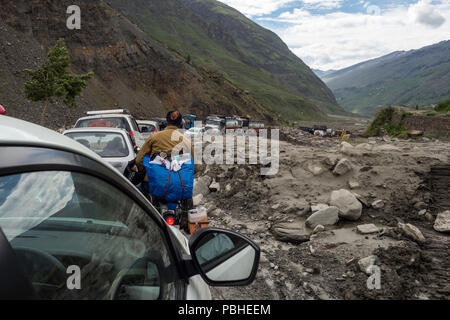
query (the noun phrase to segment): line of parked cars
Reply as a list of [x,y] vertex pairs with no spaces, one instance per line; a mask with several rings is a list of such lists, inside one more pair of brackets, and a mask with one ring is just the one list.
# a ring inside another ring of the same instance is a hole
[[[165,118],[153,118],[149,120],[137,120],[126,109],[89,111],[86,116],[77,120],[73,128],[62,133],[75,140],[96,153],[123,174],[129,162],[136,157],[138,150],[151,135],[164,129],[167,125]],[[247,117],[229,117],[214,115],[208,116],[204,127],[196,127],[197,116],[190,114],[183,114],[184,127],[183,132],[185,136],[192,139],[199,136],[208,135],[214,136],[221,135],[227,130],[234,130],[236,135],[244,135],[251,129],[258,131],[264,128],[264,122],[252,120]]]
[[214,228],[202,228],[189,239],[176,228],[170,226],[142,193],[122,174],[125,163],[132,159],[146,134],[158,131],[162,126],[155,120],[138,122],[126,111],[94,112],[78,120],[74,128],[61,134],[28,122],[0,115],[0,299],[187,299],[211,299],[210,286],[243,286],[253,282],[259,265],[260,249],[253,241],[236,232]]

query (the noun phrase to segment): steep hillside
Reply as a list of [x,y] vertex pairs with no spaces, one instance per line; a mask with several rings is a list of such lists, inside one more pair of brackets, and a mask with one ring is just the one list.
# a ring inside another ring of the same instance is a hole
[[445,41],[440,43],[417,50],[395,52],[380,58],[361,63],[345,69],[323,74],[322,78],[334,92],[340,105],[348,111],[368,115],[372,114],[378,105],[398,105],[403,104],[411,106],[435,103],[450,97],[450,41]]
[[132,1],[120,0],[106,0],[110,5],[118,10],[134,22],[151,37],[158,41],[193,65],[202,66],[219,73],[245,91],[249,91],[252,96],[269,110],[279,113],[286,119],[319,117],[323,115],[322,111],[327,113],[342,114],[342,109],[338,106],[332,93],[320,79],[296,56],[288,48],[274,33],[259,26],[235,10],[215,0],[136,0]]
[[68,30],[66,26],[66,8],[74,3],[68,0],[54,1],[0,0],[0,103],[6,107],[9,115],[34,122],[41,110],[41,105],[27,101],[23,96],[24,68],[32,68],[45,61],[47,50],[61,37],[65,39],[73,62],[72,69],[76,72],[92,71],[96,74],[79,100],[80,108],[75,110],[69,110],[56,107],[60,103],[56,103],[47,114],[47,124],[52,127],[71,124],[88,109],[126,107],[139,117],[144,118],[164,115],[169,108],[176,106],[183,111],[195,113],[204,116],[210,113],[242,114],[270,121],[277,117],[261,107],[257,101],[217,73],[201,68],[194,68],[159,44],[118,12],[101,0],[83,0],[77,1],[82,13],[82,30]]

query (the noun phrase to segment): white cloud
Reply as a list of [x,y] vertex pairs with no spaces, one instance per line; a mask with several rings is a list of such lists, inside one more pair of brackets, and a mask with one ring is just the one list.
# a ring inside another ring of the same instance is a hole
[[289,4],[298,3],[302,5],[306,9],[333,9],[340,8],[345,0],[219,0],[222,2],[236,9],[245,15],[249,17],[257,17],[265,15],[269,15],[278,10],[284,7]]
[[431,1],[427,0],[421,0],[416,4],[411,6],[408,10],[409,16],[416,22],[433,27],[433,28],[437,28],[444,24],[446,20],[435,8],[431,3]]
[[320,15],[312,13],[304,9],[296,9],[281,14],[275,18],[259,18],[259,22],[271,21],[283,22],[278,29],[270,28],[275,32],[287,43],[291,50],[306,62],[310,67],[325,70],[342,68],[390,53],[394,51],[416,49],[442,41],[450,39],[450,21],[441,18],[450,16],[450,2],[446,0],[433,4],[428,1],[421,0],[415,4],[387,8],[377,11],[371,10],[361,13],[347,13],[337,11]]
[[256,16],[260,16],[272,13],[282,8],[289,3],[295,2],[295,0],[222,0],[220,1],[236,9],[245,15],[251,17]]
[[303,2],[305,9],[334,9],[339,8],[341,7],[344,0],[301,0],[301,2]]

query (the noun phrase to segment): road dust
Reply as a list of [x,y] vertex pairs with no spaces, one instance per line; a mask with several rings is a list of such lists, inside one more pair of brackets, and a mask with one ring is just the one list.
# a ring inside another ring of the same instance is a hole
[[[281,129],[280,156],[280,170],[275,176],[261,176],[260,165],[205,165],[196,180],[196,202],[208,209],[210,225],[234,230],[249,236],[261,247],[260,267],[255,282],[248,287],[212,288],[212,295],[216,299],[450,299],[450,234],[433,230],[437,214],[449,209],[446,195],[450,193],[450,143],[430,139],[402,140],[388,137],[358,138],[358,130],[347,143],[338,138],[316,137],[296,129]],[[380,268],[381,287],[374,290],[368,288],[367,281],[370,276],[364,264],[368,261]]]

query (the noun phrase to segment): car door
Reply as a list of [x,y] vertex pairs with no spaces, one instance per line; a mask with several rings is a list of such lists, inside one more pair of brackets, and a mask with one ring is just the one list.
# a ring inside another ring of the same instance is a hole
[[186,282],[180,263],[180,253],[174,245],[166,225],[142,203],[135,191],[107,168],[89,159],[67,152],[41,148],[19,147],[3,147],[4,155],[0,169],[0,228],[17,256],[19,267],[32,285],[36,298],[41,299],[179,299],[185,297]]

